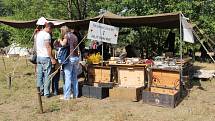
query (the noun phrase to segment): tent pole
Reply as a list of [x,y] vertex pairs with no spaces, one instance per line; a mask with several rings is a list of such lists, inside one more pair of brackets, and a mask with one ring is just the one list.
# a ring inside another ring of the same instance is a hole
[[[104,56],[103,58],[104,54],[104,45],[103,47],[104,43],[102,41],[102,65],[103,67]],[[102,22],[104,25],[104,17],[103,15]]]
[[180,82],[183,82],[182,75],[183,77],[183,73],[182,62],[183,56],[182,55],[183,51],[182,53],[182,22],[181,13],[179,14],[180,24]]

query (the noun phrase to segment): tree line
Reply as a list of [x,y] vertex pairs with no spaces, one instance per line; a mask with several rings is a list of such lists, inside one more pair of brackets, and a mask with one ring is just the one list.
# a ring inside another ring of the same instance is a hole
[[[140,16],[181,11],[182,13],[192,21],[192,23],[196,25],[200,28],[213,40],[215,39],[215,0],[180,0],[180,2],[177,0],[0,0],[0,17],[5,19],[12,20],[28,20],[37,19],[43,16],[46,18],[60,19],[73,20],[80,19],[84,19],[96,16],[106,11],[109,11],[122,16]],[[121,34],[118,41],[119,42],[118,46],[123,46],[128,44],[132,44],[138,48],[142,51],[146,51],[149,53],[156,48],[161,49],[157,51],[162,52],[167,35],[170,30],[159,29],[150,27],[140,27],[136,28],[121,28],[120,32],[127,34]],[[33,32],[33,29],[17,29],[4,25],[0,25],[0,47],[6,46],[10,43],[16,42],[24,46],[32,47],[32,41],[29,42],[31,36]],[[184,50],[191,48],[195,50],[199,49],[200,45],[196,44],[191,46],[190,44],[186,44]],[[178,48],[179,41],[178,30],[173,30],[176,34],[176,51],[180,49]]]

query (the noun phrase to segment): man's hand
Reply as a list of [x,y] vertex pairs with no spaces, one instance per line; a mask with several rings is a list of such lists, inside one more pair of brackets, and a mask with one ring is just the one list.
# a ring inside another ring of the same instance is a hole
[[53,58],[51,58],[51,62],[53,65],[56,64],[56,60]]

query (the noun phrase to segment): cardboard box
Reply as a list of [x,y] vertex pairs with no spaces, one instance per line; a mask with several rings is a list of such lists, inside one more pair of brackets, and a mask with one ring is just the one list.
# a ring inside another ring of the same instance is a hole
[[125,100],[134,101],[138,101],[142,99],[142,93],[143,87],[137,87],[139,88],[131,87],[128,88],[124,87],[114,87],[114,88],[109,90],[109,97],[113,99]]
[[145,85],[145,69],[144,67],[140,68],[132,67],[119,67],[118,70],[118,78],[119,86],[122,87],[140,87]]
[[110,67],[94,66],[89,66],[88,69],[88,83],[109,83],[111,80],[111,71]]

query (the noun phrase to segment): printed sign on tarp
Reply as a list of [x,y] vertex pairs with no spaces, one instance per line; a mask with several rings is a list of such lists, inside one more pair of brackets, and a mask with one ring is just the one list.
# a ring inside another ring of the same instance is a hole
[[88,34],[87,39],[96,40],[96,41],[100,41],[113,44],[117,44],[117,43],[119,28],[117,27],[112,26],[96,22],[90,21],[88,32]]
[[191,43],[194,43],[194,39],[192,31],[193,31],[192,25],[191,24],[187,22],[186,18],[182,15],[182,20],[183,34],[183,41]]

